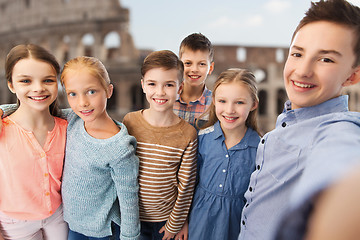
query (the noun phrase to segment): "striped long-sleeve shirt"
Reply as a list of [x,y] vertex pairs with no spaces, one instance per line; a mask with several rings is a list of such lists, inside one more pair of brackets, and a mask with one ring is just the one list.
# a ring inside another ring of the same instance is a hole
[[130,135],[134,136],[137,140],[137,155],[140,161],[139,178],[139,187],[140,185],[139,199],[140,221],[156,222],[167,221],[165,228],[172,233],[177,233],[181,228],[187,218],[192,199],[195,184],[196,174],[197,132],[193,127],[182,119],[179,123],[169,127],[155,127],[150,125],[142,116],[142,111],[138,111],[127,114],[124,118],[123,122],[128,129]]

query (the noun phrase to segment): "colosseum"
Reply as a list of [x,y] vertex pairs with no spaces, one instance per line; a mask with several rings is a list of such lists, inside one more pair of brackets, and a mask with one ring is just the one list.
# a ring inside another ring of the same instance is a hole
[[[140,85],[140,67],[144,57],[152,50],[137,49],[129,30],[129,9],[122,7],[119,0],[28,0],[0,0],[0,104],[16,102],[16,98],[7,88],[4,71],[4,62],[8,51],[17,44],[30,43],[39,44],[51,51],[62,65],[68,60],[74,57],[83,55],[97,57],[105,64],[115,88],[113,97],[109,100],[108,109],[112,117],[120,120],[127,112],[137,110],[147,106]],[[289,48],[228,45],[215,45],[215,69],[207,83],[210,90],[215,79],[223,70],[232,67],[248,68],[254,72],[259,83],[259,96],[260,100],[259,113],[259,124],[263,132],[271,130],[274,126],[277,115],[282,111],[286,95],[283,85],[282,72]],[[350,95],[350,110],[360,111],[360,104],[359,100],[360,88],[359,84],[351,89],[345,89],[345,93]],[[59,97],[62,107],[68,107],[64,95],[60,93]]]

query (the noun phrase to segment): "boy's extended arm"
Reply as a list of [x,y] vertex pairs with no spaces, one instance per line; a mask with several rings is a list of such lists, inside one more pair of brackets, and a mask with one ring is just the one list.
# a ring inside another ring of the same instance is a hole
[[319,239],[336,240],[357,239],[360,235],[360,229],[358,225],[360,221],[360,190],[359,186],[360,178],[360,168],[356,171],[331,186],[320,195],[315,202],[315,205],[313,213],[308,224],[308,231],[305,240],[314,240]]
[[0,234],[0,240],[4,240],[4,239],[1,233]]
[[[195,135],[194,139],[187,147],[183,156],[177,176],[178,182],[178,194],[173,210],[170,215],[167,221],[165,226],[166,230],[172,233],[178,233],[181,229],[187,219],[191,204],[195,186],[196,176],[197,139]],[[181,227],[175,227],[173,226],[180,226]]]

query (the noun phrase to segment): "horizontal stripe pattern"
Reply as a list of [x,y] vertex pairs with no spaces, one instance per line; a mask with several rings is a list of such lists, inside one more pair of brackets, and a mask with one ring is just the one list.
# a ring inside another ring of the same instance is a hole
[[188,123],[183,120],[173,126],[167,127],[154,127],[147,123],[143,117],[141,110],[125,115],[123,122],[128,129],[130,135],[133,135],[137,140],[137,155],[140,161],[139,170],[139,208],[141,221],[156,222],[167,221],[165,226],[166,230],[172,233],[177,233],[182,227],[188,215],[193,196],[196,177],[197,139],[197,134],[195,129]]

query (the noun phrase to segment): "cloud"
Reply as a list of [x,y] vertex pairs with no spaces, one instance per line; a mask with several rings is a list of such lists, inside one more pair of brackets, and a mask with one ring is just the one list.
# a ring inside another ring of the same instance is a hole
[[285,0],[271,0],[264,5],[265,9],[266,10],[273,14],[278,14],[283,12],[290,8],[291,4],[289,1]]
[[246,19],[245,25],[246,24],[248,26],[253,27],[262,25],[264,21],[263,22],[263,17],[260,15],[254,15]]
[[211,28],[235,28],[250,27],[254,27],[262,25],[264,21],[263,22],[263,17],[260,15],[253,15],[251,16],[246,18],[245,20],[241,19],[234,19],[227,16],[223,16],[219,17],[209,24],[210,29]]

